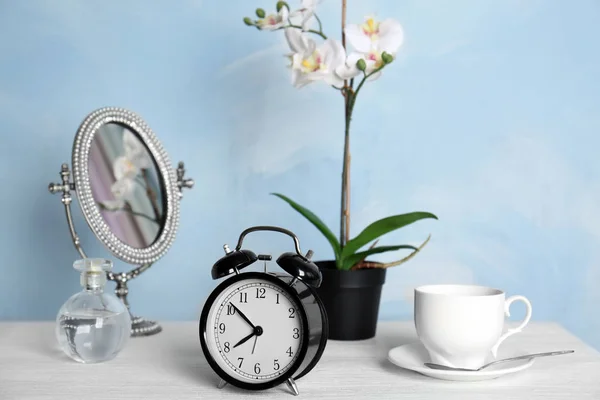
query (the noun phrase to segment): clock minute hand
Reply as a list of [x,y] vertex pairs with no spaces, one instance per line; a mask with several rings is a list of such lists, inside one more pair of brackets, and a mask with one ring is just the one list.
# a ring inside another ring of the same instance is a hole
[[254,329],[255,329],[255,327],[252,323],[246,316],[246,315],[241,312],[234,304],[230,302],[230,303],[233,307],[244,320]]
[[236,344],[232,347],[235,348],[239,346],[244,343],[250,339],[254,336],[255,336],[255,332],[253,330],[253,332],[242,339]]

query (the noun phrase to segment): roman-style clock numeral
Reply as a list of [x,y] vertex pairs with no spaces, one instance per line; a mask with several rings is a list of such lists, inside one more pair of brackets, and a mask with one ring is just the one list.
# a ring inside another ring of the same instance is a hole
[[292,358],[293,354],[291,346],[287,349],[286,353],[287,353],[290,358],[291,356]]
[[226,329],[226,325],[224,323],[220,323],[219,326],[219,331],[222,335],[224,333]]
[[279,293],[276,293],[276,304],[280,304],[279,299],[279,295],[280,297]]
[[289,313],[289,318],[295,318],[295,311],[297,311],[293,308],[289,308],[289,310],[288,310],[290,314]]
[[233,305],[232,304],[228,304],[227,309],[227,315],[234,315],[235,313],[235,309]]
[[256,288],[256,298],[263,299],[267,298],[265,297],[266,289],[264,288]]
[[247,303],[247,293],[240,293],[240,301],[238,302],[243,303]]
[[293,337],[294,339],[298,339],[300,335],[299,334],[299,328],[293,328]]
[[273,369],[276,371],[280,369],[280,365],[278,361],[279,361],[278,359],[274,359],[274,364]]
[[239,365],[238,368],[242,368],[242,363],[243,365],[244,358],[240,357],[238,357],[237,360],[239,361]]

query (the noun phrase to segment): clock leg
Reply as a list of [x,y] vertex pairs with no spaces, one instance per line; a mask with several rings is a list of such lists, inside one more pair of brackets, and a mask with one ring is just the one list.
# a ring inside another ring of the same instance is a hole
[[218,382],[217,388],[220,389],[224,388],[227,384],[226,380],[220,379],[219,384]]
[[289,378],[286,382],[286,383],[288,387],[293,393],[296,396],[300,395],[296,384],[293,378]]

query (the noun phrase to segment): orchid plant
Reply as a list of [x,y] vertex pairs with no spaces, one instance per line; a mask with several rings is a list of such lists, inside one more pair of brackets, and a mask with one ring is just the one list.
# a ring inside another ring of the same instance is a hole
[[[261,8],[256,9],[257,20],[246,16],[243,23],[263,31],[274,31],[283,30],[291,51],[289,55],[292,83],[298,89],[315,82],[323,82],[341,93],[344,99],[345,119],[344,150],[342,174],[340,229],[339,238],[314,213],[282,194],[272,193],[286,202],[315,226],[328,240],[334,252],[337,270],[353,270],[367,268],[386,268],[404,263],[416,255],[429,242],[430,236],[418,247],[410,245],[376,246],[380,237],[390,232],[426,218],[438,219],[435,215],[427,212],[414,212],[387,217],[372,223],[354,238],[350,239],[350,210],[349,206],[350,192],[350,126],[357,97],[366,82],[377,80],[385,68],[392,64],[404,39],[404,31],[399,22],[391,18],[380,21],[373,16],[367,16],[363,22],[346,26],[346,0],[342,0],[342,32],[341,41],[330,38],[324,33],[322,23],[317,14],[318,0],[302,0],[300,6],[293,11],[285,1],[277,1],[274,13],[268,14]],[[399,260],[387,263],[367,261],[368,256],[402,249],[413,250],[409,255]],[[346,39],[352,47],[352,51],[347,50]],[[370,247],[362,249],[370,243]],[[315,21],[318,26],[313,28]]]
[[[111,185],[112,200],[106,200],[97,202],[101,209],[108,212],[126,212],[134,216],[138,216],[153,222],[160,228],[162,217],[157,197],[149,182],[149,169],[153,167],[153,162],[147,150],[140,140],[130,131],[124,129],[122,139],[123,154],[117,157],[113,162],[113,174],[115,178],[115,182]],[[132,204],[140,203],[134,199],[136,187],[142,189],[148,198],[154,215],[149,215],[133,209]]]

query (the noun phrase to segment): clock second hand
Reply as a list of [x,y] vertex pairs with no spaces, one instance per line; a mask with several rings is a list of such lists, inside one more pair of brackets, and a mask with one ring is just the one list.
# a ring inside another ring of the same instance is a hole
[[251,355],[252,354],[254,354],[255,349],[257,341],[258,335],[257,336],[256,334],[254,343],[252,351]]

